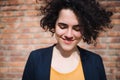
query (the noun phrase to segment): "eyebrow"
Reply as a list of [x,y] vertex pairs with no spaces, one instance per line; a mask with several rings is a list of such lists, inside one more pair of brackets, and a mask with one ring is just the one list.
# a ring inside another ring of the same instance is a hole
[[[68,26],[68,24],[60,22],[57,24],[61,24],[67,26]],[[73,25],[73,27],[80,26],[78,23],[77,25]]]
[[69,26],[67,24],[61,22],[57,24],[59,24],[62,25],[60,24],[67,26]]

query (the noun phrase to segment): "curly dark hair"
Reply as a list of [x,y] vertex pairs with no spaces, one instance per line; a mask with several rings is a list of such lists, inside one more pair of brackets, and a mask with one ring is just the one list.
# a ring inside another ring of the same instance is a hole
[[100,2],[98,2],[94,0],[53,0],[46,2],[48,4],[40,9],[40,10],[44,16],[40,21],[40,25],[41,27],[50,31],[53,33],[54,33],[55,25],[56,21],[59,16],[59,12],[63,9],[70,9],[75,13],[78,18],[79,23],[83,22],[82,23],[83,25],[83,29],[82,33],[83,37],[83,41],[89,44],[95,44],[96,42],[96,40],[99,35],[101,31],[106,31],[108,29],[112,28],[111,23],[110,25],[111,21],[110,18],[113,14],[112,12],[108,11],[102,7],[99,3]]

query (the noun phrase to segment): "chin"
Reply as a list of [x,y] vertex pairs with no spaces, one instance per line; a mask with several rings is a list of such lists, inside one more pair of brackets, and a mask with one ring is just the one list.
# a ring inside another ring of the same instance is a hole
[[66,45],[64,44],[59,46],[63,49],[62,50],[69,52],[69,51],[73,51],[74,50],[76,46],[72,45]]
[[64,51],[69,52],[74,50],[71,48],[64,48]]

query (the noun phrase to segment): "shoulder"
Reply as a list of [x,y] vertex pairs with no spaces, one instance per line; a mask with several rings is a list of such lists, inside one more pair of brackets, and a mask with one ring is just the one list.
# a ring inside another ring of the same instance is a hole
[[103,62],[102,57],[98,54],[89,50],[83,49],[84,48],[79,48],[80,52],[80,57],[81,55],[82,62],[86,62],[86,64],[95,66],[99,67],[103,66]]
[[78,47],[79,51],[80,51],[80,55],[83,57],[87,57],[86,58],[94,60],[95,59],[100,59],[101,60],[102,59],[100,55],[96,53],[89,50]]
[[41,56],[42,55],[48,55],[52,52],[54,45],[53,46],[45,47],[47,48],[42,48],[31,51],[30,55],[28,56],[35,57],[36,58]]
[[37,49],[32,51],[31,53],[36,54],[41,54],[46,53],[52,50],[54,46],[53,45],[48,47]]

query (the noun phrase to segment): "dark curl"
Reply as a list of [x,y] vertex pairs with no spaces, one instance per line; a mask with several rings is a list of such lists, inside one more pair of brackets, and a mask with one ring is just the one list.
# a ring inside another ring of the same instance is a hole
[[79,23],[83,22],[82,23],[83,27],[82,33],[83,37],[83,41],[88,43],[89,44],[93,44],[91,43],[95,44],[96,42],[97,37],[98,37],[100,32],[102,31],[106,31],[108,29],[112,28],[111,24],[110,24],[111,22],[110,17],[113,15],[112,12],[108,11],[101,7],[99,3],[97,1],[93,0],[52,0],[48,2],[46,2],[47,4],[45,7],[41,8],[42,15],[43,13],[44,15],[45,16],[41,19],[40,24],[41,27],[50,31],[53,33],[54,33],[55,25],[56,21],[59,16],[59,12],[63,9],[70,9],[75,13],[78,18]]

